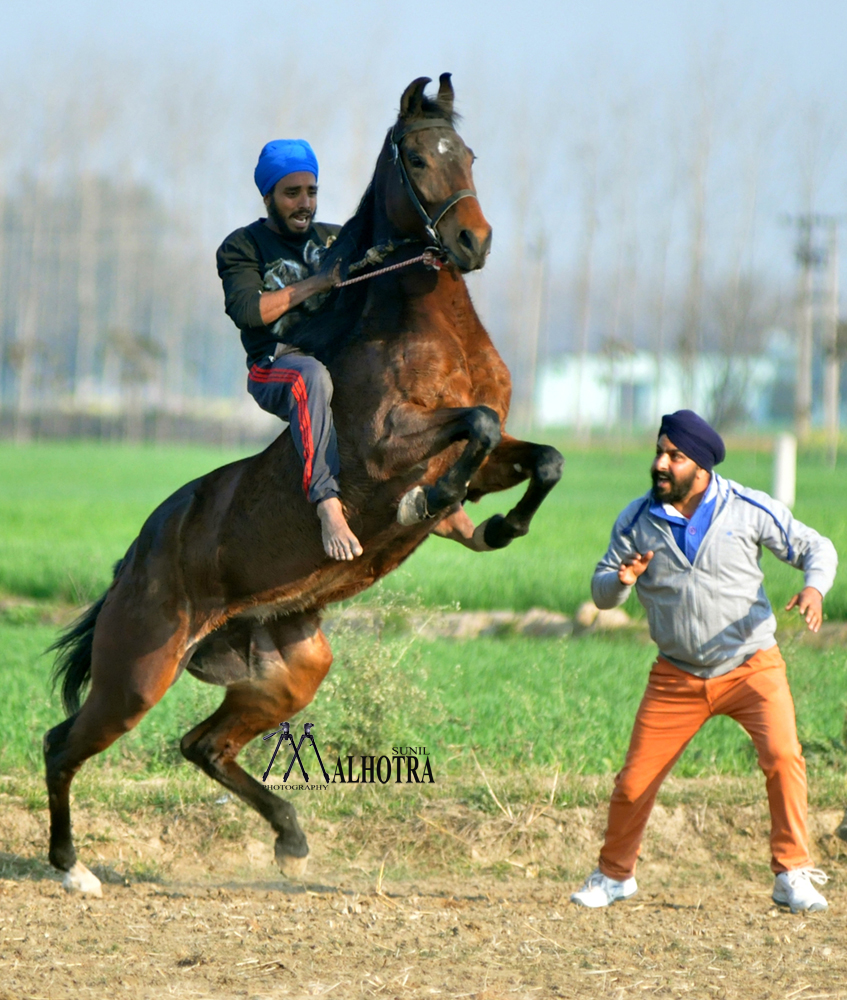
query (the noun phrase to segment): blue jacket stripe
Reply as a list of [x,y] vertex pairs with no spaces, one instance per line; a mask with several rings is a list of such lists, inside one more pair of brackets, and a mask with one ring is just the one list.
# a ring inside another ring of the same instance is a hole
[[787,548],[787,557],[789,562],[793,562],[794,558],[794,551],[790,541],[788,533],[783,525],[772,511],[762,504],[745,495],[741,494],[737,489],[733,488],[733,493],[739,498],[760,509],[766,513],[771,517],[781,533],[785,541]]
[[624,535],[630,535],[636,523],[644,511],[650,504],[650,497],[644,500],[629,524],[620,532]]

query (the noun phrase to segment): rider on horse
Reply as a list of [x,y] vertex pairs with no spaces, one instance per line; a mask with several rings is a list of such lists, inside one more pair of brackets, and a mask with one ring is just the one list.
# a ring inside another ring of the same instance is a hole
[[240,330],[249,368],[248,390],[261,408],[289,422],[293,440],[303,464],[303,489],[321,519],[323,544],[326,554],[337,560],[350,560],[362,554],[362,547],[348,525],[340,502],[338,448],[330,403],[334,386],[323,363],[286,342],[286,334],[322,305],[337,276],[319,273],[322,255],[341,227],[315,222],[318,164],[311,146],[303,140],[272,141],[263,148],[253,175],[269,215],[229,234],[217,251],[217,270],[223,283],[226,311]]

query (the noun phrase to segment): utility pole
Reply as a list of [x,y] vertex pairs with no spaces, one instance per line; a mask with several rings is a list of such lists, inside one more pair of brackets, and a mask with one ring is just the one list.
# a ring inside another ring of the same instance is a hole
[[531,265],[532,274],[528,306],[529,310],[526,327],[525,388],[527,403],[526,418],[528,431],[532,431],[535,421],[536,392],[540,331],[544,317],[544,306],[546,294],[547,244],[543,232],[527,249],[527,257]]
[[798,231],[798,238],[795,250],[795,256],[800,268],[797,303],[797,325],[798,349],[795,397],[795,429],[798,440],[802,445],[807,442],[811,429],[812,388],[813,322],[813,269],[821,263],[821,254],[813,245],[814,217],[809,213],[795,218]]
[[588,147],[587,168],[587,177],[583,199],[583,237],[581,255],[582,266],[578,281],[578,299],[579,303],[577,380],[575,400],[575,422],[577,439],[587,438],[590,433],[590,421],[583,413],[586,393],[584,387],[586,377],[591,319],[591,303],[593,288],[594,248],[597,224],[597,162],[596,151],[593,145]]
[[839,410],[840,406],[839,393],[840,369],[838,347],[838,324],[839,302],[838,270],[839,264],[838,241],[838,223],[831,219],[829,226],[829,238],[827,251],[828,261],[828,289],[824,330],[824,370],[823,393],[824,423],[829,463],[832,467],[836,466],[839,434]]
[[[828,444],[830,439],[830,427],[834,425],[837,442],[838,404],[838,360],[836,347],[837,339],[838,289],[837,277],[838,261],[837,228],[841,220],[838,216],[816,213],[802,213],[784,219],[796,226],[798,235],[795,247],[795,258],[800,268],[797,302],[797,333],[798,341],[797,374],[795,397],[795,431],[801,445],[807,442],[811,431],[815,309],[814,292],[814,272],[823,269],[828,263],[825,331],[826,363],[824,406]],[[825,247],[815,242],[815,229],[822,226],[829,228],[829,241]]]

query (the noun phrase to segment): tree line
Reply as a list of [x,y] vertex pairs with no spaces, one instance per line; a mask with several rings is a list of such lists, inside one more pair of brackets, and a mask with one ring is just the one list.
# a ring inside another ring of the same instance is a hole
[[[129,436],[146,436],[149,413],[234,421],[245,400],[243,356],[235,329],[224,313],[213,250],[225,235],[263,211],[251,181],[256,154],[266,140],[286,134],[309,137],[322,164],[319,218],[340,223],[354,211],[400,97],[372,80],[347,80],[343,66],[314,78],[307,105],[293,96],[303,65],[288,66],[272,89],[264,78],[239,80],[238,91],[195,67],[137,66],[120,75],[96,61],[61,78],[46,72],[27,86],[8,80],[0,122],[0,429],[24,436],[43,413],[116,415]],[[638,350],[654,354],[658,381],[666,358],[679,358],[690,380],[704,351],[725,359],[710,416],[724,426],[745,422],[746,367],[775,327],[796,336],[798,296],[790,230],[777,222],[780,212],[834,209],[832,194],[843,189],[837,150],[841,132],[838,108],[816,116],[797,106],[784,114],[783,97],[703,59],[675,93],[662,88],[636,93],[610,76],[575,82],[563,76],[552,90],[498,80],[482,66],[474,79],[456,78],[463,134],[480,157],[474,169],[482,206],[494,226],[494,252],[483,274],[469,278],[472,296],[514,376],[514,412],[530,421],[538,371],[560,353],[624,358]]]

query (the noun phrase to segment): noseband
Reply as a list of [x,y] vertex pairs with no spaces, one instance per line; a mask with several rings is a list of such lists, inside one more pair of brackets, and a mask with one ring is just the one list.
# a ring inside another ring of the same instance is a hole
[[444,254],[446,249],[437,231],[437,225],[448,211],[459,201],[467,197],[476,198],[476,193],[469,189],[461,189],[450,196],[436,208],[431,216],[427,213],[416,192],[407,173],[400,151],[400,145],[405,137],[413,132],[435,128],[445,128],[456,131],[446,119],[434,118],[422,120],[399,128],[396,123],[390,133],[391,157],[399,172],[404,189],[424,223],[425,230],[435,249]]

